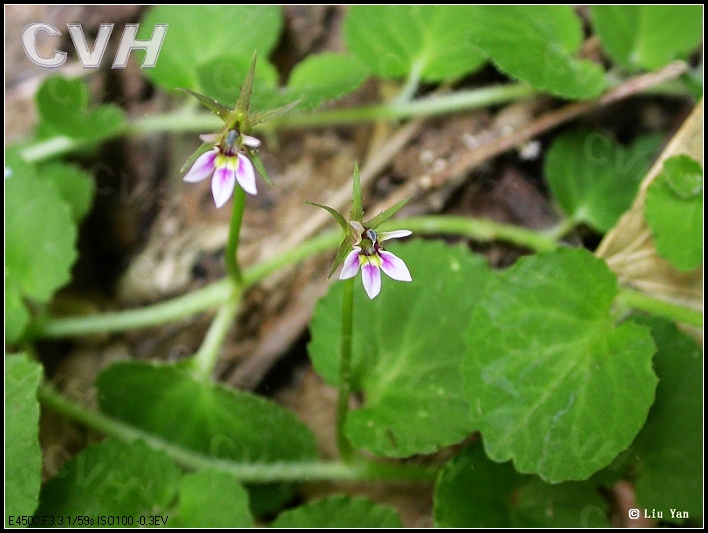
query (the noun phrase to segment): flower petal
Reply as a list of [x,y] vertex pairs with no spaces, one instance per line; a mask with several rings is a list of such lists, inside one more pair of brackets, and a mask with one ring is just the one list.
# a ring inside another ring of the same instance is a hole
[[340,274],[340,279],[348,279],[354,277],[357,273],[359,269],[360,265],[359,255],[362,250],[358,247],[354,247],[352,251],[347,255],[343,263],[342,270]]
[[237,156],[238,160],[235,176],[240,186],[248,193],[253,195],[257,194],[255,175],[254,167],[250,160],[243,154],[239,153]]
[[365,290],[370,299],[374,298],[379,294],[381,287],[381,276],[379,268],[367,261],[362,266],[362,279]]
[[256,148],[260,146],[261,142],[260,140],[254,137],[248,135],[242,134],[242,144],[245,146],[252,148]]
[[202,142],[215,142],[219,138],[219,134],[215,133],[211,134],[200,134],[199,137]]
[[382,242],[391,239],[401,238],[406,237],[412,234],[412,232],[408,230],[393,230],[395,231],[383,232],[378,233],[378,238],[379,242]]
[[198,182],[210,176],[214,169],[214,162],[218,152],[216,149],[207,152],[198,157],[188,172],[184,177],[183,180],[187,182]]
[[234,165],[231,161],[227,160],[225,164],[216,169],[212,182],[212,192],[217,209],[221,207],[229,200],[233,193],[236,179]]
[[412,278],[408,269],[403,260],[402,260],[390,252],[382,250],[378,253],[381,258],[381,269],[390,277],[395,280],[402,281],[412,281]]

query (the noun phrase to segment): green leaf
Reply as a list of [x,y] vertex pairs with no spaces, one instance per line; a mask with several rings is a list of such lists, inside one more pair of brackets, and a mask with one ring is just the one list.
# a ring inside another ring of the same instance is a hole
[[[353,174],[353,190],[352,199],[351,220],[361,223],[363,222],[363,197],[358,163],[355,162]],[[348,232],[348,228],[345,228],[345,232]]]
[[270,526],[274,528],[390,528],[403,528],[399,514],[392,508],[375,504],[367,498],[337,495],[282,512]]
[[345,37],[348,49],[369,67],[375,75],[386,78],[402,78],[417,72],[424,81],[433,82],[455,79],[477,70],[485,62],[486,56],[470,41],[470,34],[474,20],[474,7],[445,5],[427,6],[353,6],[349,9],[344,25]]
[[199,102],[210,110],[215,115],[223,121],[227,120],[231,113],[231,110],[222,105],[218,102],[206,96],[186,88],[178,88],[178,89],[196,98]]
[[656,393],[656,400],[649,413],[648,420],[632,446],[633,456],[637,458],[636,473],[636,495],[638,506],[663,512],[663,520],[682,522],[672,518],[671,509],[688,513],[690,518],[700,524],[703,516],[703,387],[703,368],[702,351],[691,337],[679,331],[674,324],[664,319],[636,317],[635,320],[650,327],[658,349],[654,359],[654,367],[660,380]]
[[211,528],[243,528],[254,527],[253,519],[250,513],[248,499],[248,493],[238,481],[230,474],[225,472],[209,470],[204,470],[191,474],[184,475],[180,481],[179,496],[179,509],[177,517],[169,522],[171,527]]
[[[229,389],[217,384],[199,381],[173,367],[123,361],[110,366],[99,375],[97,382],[101,407],[106,413],[130,424],[194,451],[213,457],[230,459],[241,462],[258,463],[310,460],[316,456],[316,447],[313,435],[295,415],[267,399],[245,392]],[[277,505],[291,496],[290,484],[277,487],[278,494],[270,494],[262,503]],[[253,496],[253,503],[261,503]]]
[[604,5],[590,7],[594,29],[601,39],[604,48],[615,61],[627,68],[634,69],[639,68],[654,69],[662,67],[675,59],[686,59],[691,52],[700,45],[703,31],[703,7],[698,5]]
[[587,60],[579,60],[572,58],[582,42],[581,22],[571,6],[479,6],[472,27],[472,42],[486,52],[499,69],[513,78],[530,83],[534,87],[565,98],[591,98],[599,95],[606,87],[604,72],[600,66]]
[[451,460],[440,472],[436,484],[434,502],[434,519],[436,527],[455,528],[478,527],[503,528],[511,527],[510,509],[512,502],[512,490],[522,483],[525,477],[516,473],[510,462],[501,464],[490,461],[486,456],[480,443],[469,446],[459,455]]
[[511,519],[512,526],[518,528],[541,528],[558,527],[573,528],[612,527],[607,518],[609,505],[600,493],[597,487],[588,482],[569,482],[552,485],[542,482],[539,478],[534,478],[519,489],[516,495],[517,501],[512,512]]
[[601,232],[609,231],[617,222],[622,214],[630,207],[645,174],[660,145],[661,137],[653,135],[636,138],[632,145],[626,148],[618,144],[611,138],[594,131],[578,130],[561,135],[551,145],[545,163],[545,175],[552,193],[565,213],[576,223],[584,223]]
[[[464,324],[492,275],[483,258],[473,255],[464,247],[448,247],[440,242],[417,242],[390,248],[408,264],[413,279],[412,283],[397,282],[384,277],[381,295],[373,300],[368,299],[359,282],[355,293],[352,374],[354,392],[363,391],[365,395],[364,407],[349,413],[345,433],[354,446],[385,456],[404,457],[419,453],[431,453],[445,446],[459,442],[471,433],[467,404],[461,396],[462,385],[459,366],[464,350]],[[325,298],[318,302],[311,324],[312,340],[308,349],[316,370],[332,385],[338,382],[342,285],[334,284]]]
[[124,126],[124,112],[118,107],[112,104],[105,104],[92,109],[88,108],[89,95],[87,87],[84,82],[78,79],[67,79],[55,74],[45,79],[38,91],[36,97],[37,109],[43,131],[67,136],[72,138],[96,141],[112,136]]
[[516,469],[523,473],[536,473],[549,482],[584,479],[608,464],[630,444],[644,423],[653,398],[657,380],[650,365],[655,346],[647,329],[630,322],[615,328],[610,309],[617,292],[617,279],[603,261],[583,249],[565,249],[523,258],[501,275],[498,282],[489,288],[472,314],[467,333],[468,352],[462,364],[466,396],[471,407],[473,420],[482,432],[487,453],[491,459],[502,462],[513,458]]
[[[99,515],[115,516],[123,515],[134,519],[134,526],[139,525],[137,521],[140,516],[165,514],[176,493],[180,472],[166,454],[153,450],[139,440],[130,444],[114,440],[109,440],[84,449],[74,458],[65,464],[57,475],[43,486],[36,515],[54,516],[54,526],[103,525],[97,522]],[[86,517],[95,522],[75,522],[76,517]],[[66,523],[68,517],[73,523]]]
[[[233,99],[220,101],[218,94],[211,94],[199,85],[198,69],[219,56],[234,55],[244,58],[247,66],[256,49],[260,57],[259,64],[264,63],[277,43],[283,23],[281,8],[273,5],[259,6],[232,5],[228,6],[177,5],[152,7],[144,18],[138,35],[140,39],[149,39],[154,25],[160,23],[169,25],[155,68],[142,70],[149,79],[166,89],[186,88],[206,93],[228,106],[235,104],[240,84],[236,87]],[[241,73],[241,84],[245,77],[247,67]]]
[[398,202],[393,206],[385,210],[377,215],[367,222],[365,224],[366,227],[374,229],[387,221],[397,213],[410,199],[410,197],[405,199]]
[[33,514],[38,504],[42,470],[42,455],[39,444],[39,405],[36,395],[42,376],[42,366],[29,359],[26,354],[5,356],[5,505],[6,525],[9,516],[28,516]]
[[14,277],[8,277],[6,273],[5,286],[5,343],[14,343],[20,340],[24,331],[30,320],[30,314],[23,300],[19,283]]
[[594,484],[589,482],[569,482],[552,485],[543,482],[536,477],[517,474],[510,463],[495,464],[485,456],[480,442],[468,447],[457,457],[451,460],[439,474],[436,486],[434,505],[434,519],[437,527],[493,527],[497,528],[526,527],[606,527],[610,525],[607,519],[608,506]]
[[702,195],[703,171],[700,164],[688,156],[680,155],[664,160],[664,171],[648,186],[644,214],[654,237],[657,251],[681,271],[689,271],[701,265],[703,260],[703,199]]
[[6,162],[5,196],[6,280],[18,287],[24,296],[40,302],[47,302],[56,290],[70,280],[70,269],[76,258],[76,229],[70,206],[65,202],[50,179],[40,178],[33,167],[20,161],[18,155],[9,153]]
[[368,70],[364,64],[356,58],[341,54],[324,53],[309,56],[295,66],[288,80],[287,90],[292,100],[301,99],[300,108],[313,108],[328,100],[338,99],[358,89],[368,76]]
[[39,174],[44,178],[51,180],[64,201],[70,205],[72,209],[74,221],[79,222],[86,216],[92,207],[95,188],[93,177],[83,170],[76,166],[59,162],[55,162],[42,166],[39,170]]

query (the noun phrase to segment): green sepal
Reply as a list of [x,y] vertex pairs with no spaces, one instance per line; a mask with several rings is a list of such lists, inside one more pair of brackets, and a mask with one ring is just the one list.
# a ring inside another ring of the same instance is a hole
[[206,152],[214,147],[214,142],[205,142],[199,146],[185,162],[180,169],[180,173],[184,172],[188,168],[195,162],[197,158]]
[[390,219],[396,213],[410,200],[410,196],[382,212],[364,224],[365,228],[374,229]]
[[302,100],[298,98],[298,100],[283,106],[278,107],[274,109],[265,111],[249,116],[249,120],[251,127],[253,127],[284,115],[288,113],[299,105]]
[[271,186],[275,186],[272,180],[268,174],[262,161],[257,151],[253,150],[254,151],[248,150],[248,154],[254,166],[263,179]]
[[328,206],[323,205],[308,201],[304,201],[304,203],[321,208],[325,210],[331,214],[336,220],[348,236],[350,231],[348,223],[341,213],[332,208]]
[[209,109],[218,117],[223,121],[227,122],[230,115],[231,111],[214,100],[208,97],[195,92],[189,89],[183,88],[178,88],[178,90],[185,92],[193,96],[199,100],[199,102]]
[[[257,58],[257,51],[254,51],[249,69],[247,73],[233,114],[238,122],[239,117],[248,122],[248,112],[250,105],[250,99],[252,94],[255,69]],[[250,124],[241,125],[241,131],[248,133],[250,132]],[[234,126],[235,124],[230,125]]]
[[355,162],[353,177],[353,196],[352,203],[351,220],[362,223],[363,219],[363,202],[358,163]]
[[344,260],[348,254],[352,251],[352,247],[349,241],[347,233],[344,237],[338,249],[333,263],[328,274],[327,279],[330,279],[339,266]]

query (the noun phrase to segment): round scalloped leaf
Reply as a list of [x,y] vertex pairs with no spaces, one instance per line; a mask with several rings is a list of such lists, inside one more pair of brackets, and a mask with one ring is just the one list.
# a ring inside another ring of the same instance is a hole
[[337,495],[282,512],[270,526],[274,528],[403,528],[399,514],[393,509],[385,506],[377,505],[367,498]]
[[291,101],[301,100],[299,106],[303,108],[311,108],[316,107],[324,101],[338,99],[358,89],[368,76],[368,70],[363,63],[354,57],[341,54],[324,53],[309,56],[295,66],[288,80],[287,90]]
[[5,362],[5,493],[5,507],[6,521],[8,516],[32,516],[38,504],[42,472],[42,454],[39,443],[39,403],[36,396],[38,387],[42,378],[42,366],[29,359],[26,354],[6,355]]
[[20,292],[26,297],[41,302],[49,301],[55,291],[70,280],[70,270],[76,258],[75,244],[77,233],[70,206],[64,201],[51,181],[38,176],[34,168],[20,161],[18,154],[8,154],[6,163],[5,196],[6,279],[20,288]]
[[[355,280],[354,320],[352,374],[354,391],[363,391],[366,397],[363,407],[350,413],[345,432],[353,445],[384,456],[404,457],[419,453],[429,453],[462,440],[475,429],[469,424],[468,407],[461,395],[462,386],[459,365],[464,353],[464,325],[492,275],[484,259],[461,246],[451,247],[439,242],[414,241],[406,245],[392,246],[391,250],[407,263],[413,279],[411,283],[396,282],[383,275],[381,294],[372,301],[367,297],[359,279]],[[341,283],[335,283],[317,304],[311,325],[312,340],[308,348],[316,370],[332,385],[338,382],[342,290]]]
[[474,20],[474,7],[445,5],[427,6],[420,5],[412,6],[352,6],[348,11],[344,26],[345,37],[348,49],[368,66],[373,73],[383,78],[403,78],[417,70],[423,80],[431,82],[454,79],[477,70],[486,60],[485,54],[470,41],[470,33]]
[[[173,367],[131,362],[121,362],[110,366],[100,374],[97,380],[101,408],[108,414],[146,431],[189,449],[212,457],[232,459],[240,462],[309,461],[316,457],[316,446],[314,437],[307,427],[291,412],[260,396],[192,378],[189,374]],[[264,504],[266,508],[259,507],[253,511],[272,511],[292,496],[292,487],[289,483],[276,486],[253,486],[253,490],[268,490],[260,500],[254,496],[251,501],[256,505]]]
[[656,394],[656,400],[650,411],[646,424],[638,436],[632,448],[632,458],[636,458],[636,497],[638,506],[663,512],[663,519],[681,523],[683,517],[672,517],[671,509],[688,513],[689,518],[700,524],[703,514],[703,420],[703,352],[691,337],[682,332],[672,323],[664,319],[636,317],[637,321],[650,327],[658,349],[654,359],[655,370],[660,379]]
[[487,453],[493,460],[502,462],[512,459],[519,472],[537,474],[549,482],[585,479],[608,464],[630,444],[644,423],[654,397],[657,380],[650,364],[655,347],[648,329],[630,322],[615,328],[610,309],[617,292],[616,278],[603,261],[583,249],[565,249],[523,258],[501,275],[498,283],[490,287],[472,314],[467,333],[468,352],[462,365],[466,396],[472,409],[472,417],[482,432]]
[[703,171],[701,165],[689,156],[680,155],[664,160],[664,170],[648,187],[644,211],[645,217],[653,235],[658,252],[681,271],[691,271],[703,263]]
[[545,164],[545,175],[552,193],[565,213],[576,223],[585,223],[601,232],[609,231],[617,222],[622,214],[629,209],[652,160],[656,156],[662,137],[654,135],[638,137],[629,147],[622,147],[611,138],[594,131],[578,130],[561,135],[555,139],[548,152]]
[[283,23],[281,7],[273,5],[256,6],[236,5],[207,6],[203,5],[160,5],[150,9],[144,18],[139,31],[139,39],[149,39],[155,24],[169,24],[155,68],[142,70],[149,79],[167,89],[184,88],[200,90],[197,71],[204,64],[219,56],[234,54],[250,59],[256,49],[262,61],[267,58],[277,43]]
[[88,109],[89,99],[88,87],[81,79],[68,79],[58,75],[48,77],[44,80],[36,95],[37,110],[40,118],[40,123],[43,133],[61,134],[73,138],[89,140],[100,140],[111,136],[119,131],[124,125],[124,112],[118,107],[112,104],[105,104],[92,109]]
[[510,511],[512,500],[512,491],[524,481],[525,477],[516,473],[511,463],[497,464],[487,458],[480,442],[467,447],[456,457],[449,461],[439,473],[435,488],[434,507],[434,519],[436,527],[455,528],[478,527],[502,528],[511,526]]
[[213,528],[246,528],[255,527],[249,508],[248,493],[231,473],[212,470],[203,470],[198,472],[184,475],[179,483],[179,504],[177,516],[169,522],[170,527]]
[[[40,498],[40,504],[36,514],[54,517],[54,526],[99,526],[98,515],[113,516],[120,515],[133,518],[136,522],[141,515],[152,515],[165,514],[176,494],[180,471],[166,454],[152,449],[140,441],[129,443],[113,440],[109,440],[87,448],[65,464],[57,475],[43,486]],[[75,521],[84,518],[93,519],[95,523]],[[64,522],[68,518],[72,519],[70,523]]]
[[43,166],[38,170],[41,176],[52,181],[63,199],[72,207],[73,216],[75,221],[78,222],[82,220],[90,210],[92,205],[95,186],[92,176],[77,166],[59,162],[55,162]]
[[600,94],[606,86],[605,75],[601,66],[589,61],[574,59],[573,55],[578,49],[582,41],[581,21],[570,6],[547,6],[477,6],[477,15],[472,26],[472,42],[486,52],[497,67],[513,78],[527,82],[537,89],[547,91],[558,96],[569,98],[591,98]]
[[703,32],[703,7],[699,5],[604,5],[590,7],[594,29],[601,39],[603,47],[614,60],[628,68],[638,68],[654,69],[662,67],[675,59],[686,59],[691,52],[700,45]]

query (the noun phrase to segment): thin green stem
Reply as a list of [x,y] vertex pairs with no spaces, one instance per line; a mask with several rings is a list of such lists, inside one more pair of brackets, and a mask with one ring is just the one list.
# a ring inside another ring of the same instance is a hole
[[228,301],[222,305],[213,320],[199,349],[194,355],[192,360],[196,376],[204,380],[209,380],[212,376],[217,362],[220,350],[227,335],[232,325],[240,303],[240,291],[236,291],[233,297]]
[[242,482],[254,482],[315,481],[326,480],[349,481],[383,480],[391,482],[430,482],[434,480],[435,471],[427,468],[387,463],[363,462],[348,464],[338,462],[314,462],[240,463],[206,456],[187,449],[99,412],[91,411],[69,400],[57,392],[51,385],[43,384],[38,391],[39,398],[44,406],[73,420],[106,435],[128,442],[139,440],[143,441],[154,449],[164,452],[184,468],[195,470],[210,468],[216,469],[230,473]]
[[353,449],[345,434],[345,426],[349,409],[349,402],[351,390],[351,370],[353,319],[354,295],[354,278],[343,281],[342,310],[342,322],[340,350],[340,365],[336,419],[336,438],[340,459],[346,463],[351,461]]
[[[94,316],[61,318],[46,318],[35,322],[27,334],[27,338],[59,338],[98,333],[117,332],[143,327],[151,327],[186,318],[219,306],[230,298],[232,284],[230,279],[223,279],[196,291],[167,301],[140,308],[102,314]],[[462,235],[481,242],[502,241],[536,251],[550,250],[558,246],[552,239],[535,231],[480,219],[449,216],[423,216],[388,222],[381,227],[385,230],[408,229],[420,235]],[[336,248],[341,240],[341,231],[333,231],[313,238],[281,254],[245,270],[243,274],[243,289],[249,287],[280,269],[296,264],[308,258]]]
[[565,218],[556,225],[556,226],[545,232],[545,235],[550,239],[554,241],[560,240],[577,227],[577,223],[573,220],[569,218]]
[[[540,93],[526,84],[507,84],[432,96],[410,101],[398,100],[384,104],[336,110],[325,110],[308,113],[294,113],[270,122],[267,126],[269,129],[288,128],[316,127],[392,119],[400,119],[425,116],[432,116],[493,105],[530,97]],[[181,108],[170,113],[131,120],[111,138],[126,136],[137,136],[168,132],[206,132],[218,130],[222,125],[221,121],[211,113],[196,113],[189,109]],[[30,162],[37,162],[50,159],[73,152],[83,146],[93,144],[97,141],[85,142],[61,136],[38,142],[23,149],[21,153],[24,159]]]
[[243,277],[239,266],[237,257],[241,225],[245,208],[246,191],[236,184],[234,192],[234,197],[232,213],[227,244],[225,251],[225,256],[227,272],[234,283],[238,286],[243,285]]
[[701,328],[703,324],[703,313],[694,309],[669,302],[626,287],[620,287],[617,299],[618,302],[628,307],[639,310],[662,316],[678,322]]

